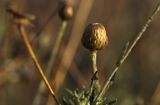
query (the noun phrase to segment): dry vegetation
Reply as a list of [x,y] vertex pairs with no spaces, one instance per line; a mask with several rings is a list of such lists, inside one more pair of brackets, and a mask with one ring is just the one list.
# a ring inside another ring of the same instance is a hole
[[[113,0],[65,0],[68,4],[72,6],[74,11],[73,17],[70,21],[59,17],[59,11],[63,5],[60,1],[62,0],[0,0],[0,81],[0,105],[53,105],[57,103],[62,103],[63,96],[68,97],[68,90],[71,95],[76,94],[69,91],[77,89],[81,90],[83,89],[90,90],[91,78],[93,77],[92,64],[89,51],[84,48],[81,43],[81,38],[86,26],[90,23],[94,23],[96,22],[101,23],[105,26],[109,40],[108,47],[101,51],[98,50],[97,63],[99,79],[101,86],[111,87],[106,91],[108,92],[101,91],[106,97],[107,105],[160,105],[160,60],[160,49],[159,45],[160,41],[160,21],[159,23],[160,15],[156,10],[160,0],[121,0],[117,1]],[[143,33],[144,35],[139,42],[134,43],[137,37],[140,38]],[[16,11],[6,10],[10,6]],[[124,45],[126,45],[125,52],[123,49]],[[144,32],[140,29],[148,29]],[[33,14],[34,16],[26,14],[27,13]],[[131,53],[129,49],[133,49]],[[123,62],[123,66],[119,67]],[[109,77],[109,82],[106,82]],[[43,80],[45,81],[46,85],[44,84]],[[112,76],[109,75],[113,72]],[[58,36],[61,36],[58,40]],[[116,63],[118,59],[118,65]],[[113,71],[115,67],[115,73]],[[44,75],[45,72],[46,78]],[[82,105],[86,104],[78,104]]]

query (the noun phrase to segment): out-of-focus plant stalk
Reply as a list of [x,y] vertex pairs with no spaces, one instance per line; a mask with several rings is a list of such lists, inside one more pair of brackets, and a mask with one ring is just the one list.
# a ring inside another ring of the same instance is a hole
[[[55,44],[52,49],[51,56],[48,63],[47,68],[45,73],[47,78],[51,78],[50,77],[54,63],[58,52],[59,47],[60,49],[60,44],[64,35],[64,32],[66,28],[68,22],[66,21],[62,21],[62,24],[57,37]],[[45,98],[44,94],[45,95],[46,94],[46,90],[45,85],[43,81],[41,81],[36,95],[34,101],[33,100],[33,105],[39,105],[42,100],[43,96]]]
[[51,53],[51,57],[48,64],[46,72],[47,77],[51,74],[52,68],[55,61],[56,55],[57,57],[58,50],[60,46],[60,44],[64,35],[64,32],[66,28],[68,22],[67,21],[63,21],[59,32],[58,35],[58,37],[57,38],[54,46]]
[[[64,35],[64,32],[66,28],[67,24],[70,19],[72,19],[73,15],[73,7],[69,5],[64,2],[62,6],[59,11],[59,15],[62,21],[62,24],[58,34],[57,37],[55,44],[52,49],[51,56],[48,63],[46,73],[46,75],[49,79],[51,76],[52,68],[56,58],[58,51],[59,47],[60,49],[60,44]],[[40,104],[43,100],[42,99],[43,97],[45,103],[45,96],[42,95],[45,94],[43,95],[47,94],[46,91],[45,86],[44,88],[44,83],[42,82],[40,82],[39,88],[37,94],[33,103],[35,105],[39,105],[39,102]]]

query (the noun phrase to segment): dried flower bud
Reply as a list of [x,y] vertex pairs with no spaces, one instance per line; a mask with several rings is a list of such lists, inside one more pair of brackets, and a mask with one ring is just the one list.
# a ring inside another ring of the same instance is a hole
[[64,5],[60,8],[59,13],[59,15],[62,20],[70,20],[73,16],[73,10],[72,6],[71,6],[67,4],[62,4]]
[[105,48],[108,44],[108,37],[107,37],[105,28],[102,24],[98,23],[92,23],[94,24],[89,24],[85,30],[84,32],[81,40],[84,47],[90,50],[100,50]]

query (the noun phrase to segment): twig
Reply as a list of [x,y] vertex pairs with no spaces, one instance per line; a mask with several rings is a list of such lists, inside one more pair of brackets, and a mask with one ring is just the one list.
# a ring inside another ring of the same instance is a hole
[[111,82],[111,80],[114,76],[118,70],[120,66],[121,66],[128,56],[134,47],[140,39],[145,31],[146,31],[150,24],[154,18],[158,13],[160,10],[160,3],[159,3],[155,10],[151,16],[150,18],[149,16],[149,18],[145,24],[142,28],[141,30],[138,34],[134,39],[132,43],[130,43],[126,49],[122,51],[123,53],[120,58],[119,60],[118,58],[118,61],[114,70],[107,81],[106,82],[104,86],[95,100],[95,102],[102,98],[105,93],[107,90]]
[[[60,46],[61,41],[64,35],[64,32],[66,28],[68,22],[67,21],[63,21],[57,37],[55,44],[52,50],[50,59],[48,63],[47,68],[45,73],[47,78],[51,78],[50,77],[52,70],[53,65],[55,61],[55,59],[57,55],[58,50]],[[37,93],[33,102],[33,105],[39,105],[40,101],[41,103],[41,99],[43,95],[44,93],[45,95],[46,90],[45,85],[43,81],[41,81],[38,89]]]
[[37,68],[37,69],[40,74],[46,85],[53,97],[57,104],[58,105],[60,105],[56,97],[54,92],[51,87],[51,86],[48,81],[46,77],[43,72],[43,70],[40,64],[39,63],[39,62],[33,50],[32,46],[31,46],[28,38],[23,25],[19,24],[17,24],[19,32],[20,32],[22,39],[31,57],[34,63]]

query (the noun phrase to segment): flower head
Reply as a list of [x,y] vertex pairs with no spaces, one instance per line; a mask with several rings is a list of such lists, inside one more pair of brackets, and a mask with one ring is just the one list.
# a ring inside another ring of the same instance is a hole
[[102,24],[98,23],[91,23],[93,24],[89,24],[86,28],[84,32],[81,40],[84,47],[90,50],[100,50],[105,48],[108,44],[108,39],[105,28]]

